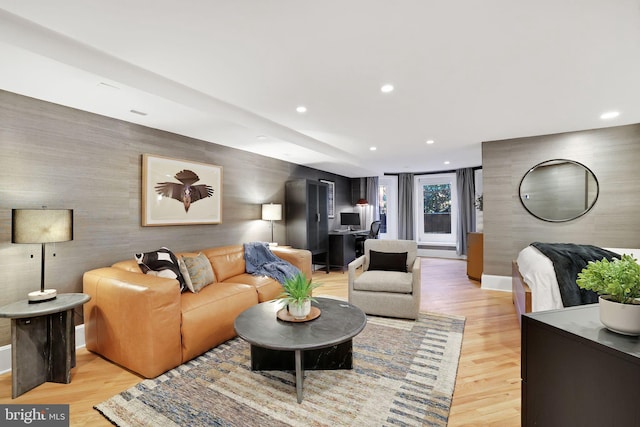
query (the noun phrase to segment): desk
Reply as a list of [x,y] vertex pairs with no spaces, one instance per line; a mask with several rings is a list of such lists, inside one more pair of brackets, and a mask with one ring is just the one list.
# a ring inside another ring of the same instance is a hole
[[522,426],[627,426],[638,425],[638,414],[636,408],[640,399],[640,338],[617,334],[606,329],[599,319],[599,304],[581,306],[526,314],[522,315]]
[[90,296],[82,293],[59,294],[54,300],[36,303],[30,303],[26,300],[19,301],[0,307],[0,318],[11,318],[11,326],[12,338],[11,346],[12,360],[12,398],[15,398],[41,384],[45,382],[70,383],[71,379],[70,371],[75,365],[75,328],[72,309],[85,303],[90,300]]
[[344,272],[347,268],[349,263],[356,258],[356,249],[355,244],[357,236],[366,236],[369,232],[366,230],[361,230],[357,231],[339,232],[334,231],[329,233],[330,265],[332,267],[340,268]]

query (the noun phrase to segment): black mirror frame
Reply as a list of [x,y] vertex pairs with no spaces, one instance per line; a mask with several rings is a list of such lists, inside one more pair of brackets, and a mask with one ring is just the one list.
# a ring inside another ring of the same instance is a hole
[[[551,159],[539,163],[530,168],[524,175],[520,181],[518,188],[518,197],[522,205],[527,212],[538,219],[548,222],[558,223],[571,221],[581,217],[590,211],[595,205],[599,196],[599,182],[594,172],[584,164],[573,160],[558,158],[560,159]],[[560,220],[545,218],[540,216],[531,211],[524,203],[522,195],[522,185],[525,179],[532,171],[541,166],[553,162],[565,162],[574,164],[583,168],[590,173],[594,180],[596,185],[596,194],[594,200],[589,206],[589,207],[579,214],[573,217],[565,219],[558,219]]]

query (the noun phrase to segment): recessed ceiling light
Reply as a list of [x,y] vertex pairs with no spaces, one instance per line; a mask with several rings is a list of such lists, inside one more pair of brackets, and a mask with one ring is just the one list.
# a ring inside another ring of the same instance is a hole
[[434,144],[434,140],[427,140],[426,143],[427,144],[429,145]]
[[296,108],[296,111],[301,114],[305,113],[307,112],[307,108],[306,107],[301,105]]
[[389,93],[393,91],[394,90],[394,86],[390,84],[386,84],[382,86],[380,90],[384,93]]
[[445,166],[446,165],[449,165],[450,163],[450,161],[444,161]]
[[372,151],[376,151],[377,149],[377,147],[373,146],[369,148],[371,152]]
[[611,119],[619,116],[620,113],[616,111],[612,111],[604,113],[599,117],[602,119]]

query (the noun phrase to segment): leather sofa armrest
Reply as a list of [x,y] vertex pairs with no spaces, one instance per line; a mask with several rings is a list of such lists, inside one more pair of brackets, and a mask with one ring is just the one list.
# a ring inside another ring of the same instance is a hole
[[177,280],[142,274],[111,267],[107,267],[86,272],[83,277],[83,291],[91,296],[91,300],[84,307],[85,336],[87,349],[100,354],[118,364],[149,378],[155,377],[181,363],[181,302],[179,286]]
[[313,271],[312,270],[312,256],[310,251],[302,249],[276,247],[272,247],[271,250],[275,255],[297,267],[308,279],[312,278]]

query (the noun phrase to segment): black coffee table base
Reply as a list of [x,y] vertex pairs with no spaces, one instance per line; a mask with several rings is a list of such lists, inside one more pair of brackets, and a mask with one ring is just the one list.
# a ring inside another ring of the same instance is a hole
[[[305,370],[323,370],[346,369],[352,369],[352,341],[349,340],[341,344],[329,347],[319,349],[302,351],[302,368]],[[251,348],[251,370],[295,370],[295,351],[274,350],[252,345]]]
[[295,371],[296,377],[296,382],[297,402],[301,403],[303,399],[304,370],[322,370],[353,369],[352,358],[353,353],[352,348],[352,340],[349,340],[344,343],[319,349],[287,351],[283,350],[274,350],[261,347],[255,345],[251,345],[251,370],[264,370]]

